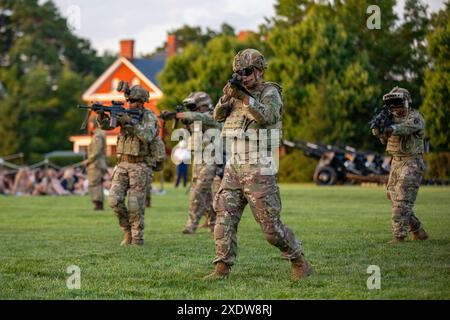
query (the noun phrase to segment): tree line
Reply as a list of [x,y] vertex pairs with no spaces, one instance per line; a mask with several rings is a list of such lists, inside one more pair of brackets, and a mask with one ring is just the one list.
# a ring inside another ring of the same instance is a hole
[[[265,79],[279,83],[283,86],[284,109],[283,117],[284,139],[301,139],[337,144],[347,144],[358,148],[382,151],[381,147],[370,134],[367,123],[382,102],[380,97],[396,85],[407,88],[413,96],[413,105],[425,114],[427,122],[427,135],[433,151],[448,151],[450,144],[450,75],[450,33],[449,2],[441,11],[431,14],[425,2],[417,0],[406,0],[400,17],[394,10],[397,1],[336,0],[331,2],[304,0],[276,0],[275,15],[267,18],[257,31],[240,43],[232,26],[224,23],[218,32],[196,26],[186,26],[170,31],[178,36],[181,52],[169,59],[158,79],[165,95],[158,107],[171,109],[192,91],[207,91],[216,102],[231,75],[233,56],[244,47],[254,47],[264,54],[269,64]],[[24,151],[28,159],[56,149],[70,149],[69,136],[78,133],[83,115],[73,107],[81,101],[81,94],[115,59],[111,54],[99,55],[88,41],[74,35],[52,1],[42,2],[35,0],[0,0],[0,110],[4,116],[0,124],[0,156]],[[366,27],[368,5],[379,5],[381,16],[381,29],[370,29]],[[165,49],[163,45],[145,56],[150,56]]]

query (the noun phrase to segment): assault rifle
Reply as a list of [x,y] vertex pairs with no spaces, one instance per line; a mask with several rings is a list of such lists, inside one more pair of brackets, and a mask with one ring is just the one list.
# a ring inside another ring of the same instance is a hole
[[118,118],[126,114],[131,117],[131,124],[134,125],[138,123],[142,118],[144,111],[139,109],[127,109],[123,107],[124,102],[116,101],[112,101],[112,106],[106,106],[99,102],[95,102],[90,106],[77,105],[77,108],[84,109],[88,110],[86,117],[80,129],[81,131],[85,128],[91,112],[95,112],[102,115],[106,113],[110,116],[110,122],[109,126],[112,128],[116,128]]
[[231,76],[233,77],[227,81],[232,85],[232,86],[241,91],[254,99],[256,98],[244,87],[243,82],[243,78],[239,74],[235,73]]
[[165,122],[165,121],[174,119],[173,128],[172,127],[173,131],[178,125],[180,119],[177,119],[176,116],[177,113],[181,113],[185,111],[186,109],[189,111],[193,111],[197,108],[196,104],[192,103],[184,103],[176,106],[176,111],[170,112],[172,111],[163,110],[159,117],[160,118]]
[[371,131],[373,129],[377,129],[380,135],[384,134],[385,128],[389,127],[390,126],[394,123],[393,116],[389,109],[386,105],[383,105],[383,106],[379,112],[375,115],[369,123]]

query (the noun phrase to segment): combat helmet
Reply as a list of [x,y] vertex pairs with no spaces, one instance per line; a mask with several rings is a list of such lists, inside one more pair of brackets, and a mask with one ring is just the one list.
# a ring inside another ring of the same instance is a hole
[[258,50],[254,49],[245,49],[238,52],[235,57],[233,63],[233,71],[236,72],[245,68],[254,67],[262,71],[267,70],[267,63],[264,57]]
[[387,107],[399,105],[403,105],[407,108],[411,107],[412,101],[411,96],[408,90],[396,86],[388,93],[383,96],[383,101]]
[[198,92],[191,92],[183,101],[183,105],[190,110],[192,110],[205,105],[207,106],[209,111],[213,111],[213,105],[212,100],[208,94],[204,92],[200,91]]
[[143,102],[148,102],[149,100],[149,92],[143,87],[139,85],[134,85],[136,86],[131,87],[128,92],[125,93],[125,98],[126,96],[127,101],[132,100],[137,100]]

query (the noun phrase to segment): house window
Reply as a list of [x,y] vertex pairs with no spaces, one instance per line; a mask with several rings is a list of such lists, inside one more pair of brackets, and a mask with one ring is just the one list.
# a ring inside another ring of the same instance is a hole
[[115,92],[120,80],[118,78],[114,78],[111,82],[111,92]]
[[136,77],[135,76],[132,80],[131,85],[132,86],[138,85],[140,84],[140,80]]

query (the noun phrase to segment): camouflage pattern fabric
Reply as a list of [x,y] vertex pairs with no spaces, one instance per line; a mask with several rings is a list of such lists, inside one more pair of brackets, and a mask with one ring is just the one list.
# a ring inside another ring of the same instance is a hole
[[[243,155],[234,153],[232,144],[231,157],[227,163],[220,188],[214,200],[214,209],[216,213],[216,223],[214,231],[216,252],[214,263],[221,261],[228,265],[233,265],[237,252],[237,228],[245,207],[248,203],[255,219],[260,225],[262,231],[267,241],[278,248],[288,259],[293,260],[302,255],[301,243],[290,229],[285,226],[280,220],[281,202],[276,174],[266,175],[261,173],[266,169],[261,162],[254,164],[236,162],[236,157]],[[222,132],[223,136],[227,135],[227,130],[242,130],[242,128],[261,129],[277,129],[281,130],[282,108],[281,88],[276,84],[264,82],[249,90],[256,99],[249,97],[249,104],[245,105],[242,100],[232,98],[228,101],[220,99],[214,111],[214,118],[218,121],[224,121]],[[246,139],[237,138],[232,141],[247,143]]]
[[216,252],[215,263],[221,261],[229,265],[233,265],[237,254],[237,230],[242,214],[247,203],[249,204],[253,215],[255,219],[259,224],[266,240],[271,244],[277,247],[289,260],[293,260],[301,255],[301,243],[295,236],[291,229],[287,228],[280,219],[281,203],[279,189],[277,185],[276,176],[272,175],[261,175],[261,165],[257,165],[244,164],[244,165],[228,163],[225,169],[225,173],[219,190],[214,201],[214,208],[217,215],[214,232]]
[[233,63],[233,71],[236,72],[241,69],[247,68],[252,66],[257,68],[263,70],[267,69],[267,63],[265,59],[261,53],[257,50],[253,49],[245,49],[238,52],[235,57]]
[[[207,163],[197,164],[193,163],[192,168],[192,176],[190,192],[189,218],[185,228],[185,229],[194,232],[197,228],[200,220],[203,215],[213,212],[212,201],[212,186],[216,171],[216,164],[205,164]],[[199,121],[202,123],[202,131],[212,128],[220,129],[220,124],[216,122],[210,112],[183,112],[183,120],[191,124],[189,127],[191,134],[194,130],[193,121]],[[190,147],[192,150],[192,143],[190,143]],[[203,143],[203,148],[205,144]]]
[[421,157],[410,157],[404,160],[396,160],[395,157],[392,161],[390,174],[387,186],[388,196],[392,204],[392,231],[395,238],[403,238],[407,237],[408,227],[410,232],[418,231],[421,227],[421,221],[414,215],[413,208],[420,185],[423,173],[425,169],[425,165]]
[[[143,244],[145,199],[147,192],[147,182],[150,168],[147,162],[150,153],[149,146],[153,140],[158,138],[159,127],[156,117],[150,110],[145,110],[144,116],[140,122],[134,125],[128,124],[122,125],[118,140],[117,154],[119,158],[119,162],[114,171],[113,175],[111,188],[109,196],[109,204],[119,219],[119,224],[124,232],[131,232],[132,238],[132,244]],[[102,128],[107,129],[109,124],[109,120],[100,119],[99,123]],[[128,194],[128,209],[125,203],[125,199]],[[128,159],[136,159],[131,161]]]
[[87,172],[88,180],[89,182],[88,189],[92,202],[99,202],[103,203],[103,177],[107,170],[105,151],[106,147],[106,135],[104,131],[97,128],[93,133],[90,143],[88,147]]
[[[212,205],[211,205],[208,210],[206,214],[206,219],[208,227],[209,228],[210,228],[213,232],[216,221],[216,213]],[[212,193],[212,200],[214,199],[220,188],[221,183],[222,179],[216,174],[213,180],[211,191]]]
[[192,164],[192,176],[190,193],[189,218],[185,228],[193,232],[197,229],[201,217],[208,212],[212,212],[212,191],[211,187],[213,183],[216,167],[215,163],[211,165],[205,164]]
[[408,115],[402,118],[393,117],[395,123],[393,126],[394,130],[391,136],[388,138],[387,143],[386,151],[393,156],[412,156],[422,154],[424,150],[423,147],[423,139],[425,135],[425,121],[422,115],[419,111],[413,109],[408,112]]
[[[136,163],[120,162],[115,169],[113,174],[112,185],[109,197],[109,205],[114,211],[119,220],[119,224],[123,231],[127,232],[131,231],[133,242],[138,243],[143,242],[144,230],[144,217],[146,190],[149,168],[144,162]],[[125,195],[128,195],[128,206],[125,205]]]
[[387,194],[392,204],[392,231],[395,238],[406,238],[408,230],[414,232],[421,228],[421,222],[413,212],[413,208],[421,182],[422,176],[426,168],[425,164],[422,157],[423,149],[423,140],[425,133],[425,120],[418,110],[411,109],[405,117],[401,118],[394,117],[393,133],[387,140],[387,150],[393,157],[390,174],[387,186],[388,193]]

